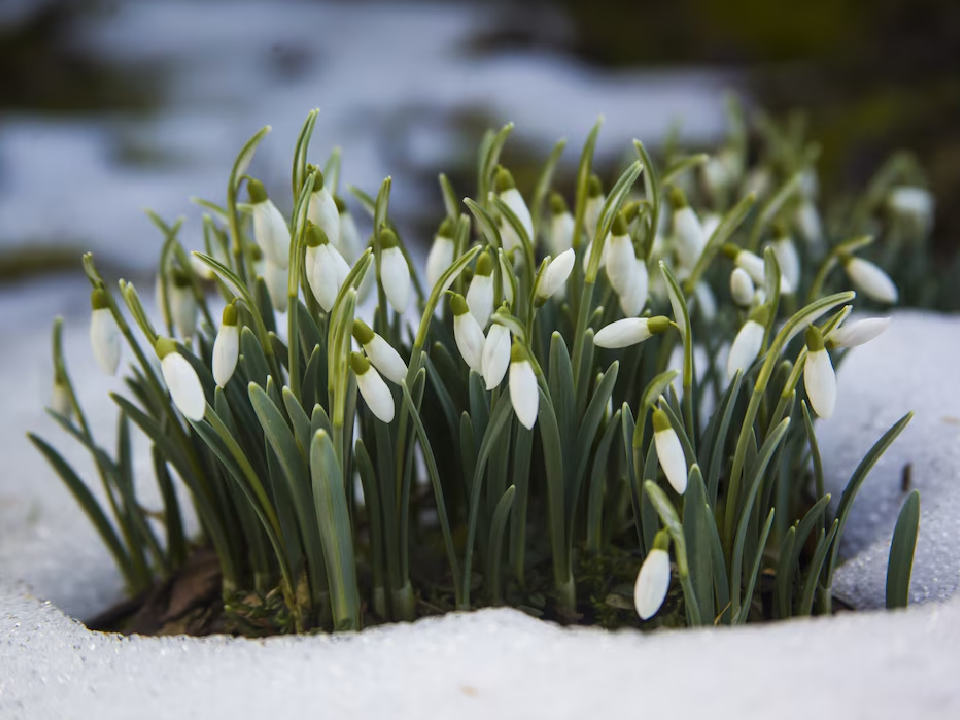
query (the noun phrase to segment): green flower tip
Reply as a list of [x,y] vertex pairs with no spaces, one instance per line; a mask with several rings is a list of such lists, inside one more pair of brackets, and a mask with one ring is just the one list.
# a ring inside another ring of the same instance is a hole
[[588,198],[597,198],[603,196],[603,186],[599,177],[595,174],[591,174],[588,180],[587,187],[587,194]]
[[634,200],[624,205],[621,213],[628,224],[634,221],[639,215],[641,204],[640,200]]
[[253,178],[248,179],[247,187],[250,203],[255,204],[264,202],[269,198],[263,184],[260,180]]
[[475,275],[491,276],[493,269],[493,261],[488,251],[484,250],[479,257],[476,264]]
[[313,187],[313,192],[318,192],[323,189],[324,185],[324,179],[322,171],[318,168],[314,168],[315,172],[315,175]]
[[655,433],[667,431],[671,431],[673,429],[669,419],[665,412],[658,408],[653,411],[652,420]]
[[374,332],[362,319],[356,318],[353,325],[352,334],[353,338],[363,347],[372,341],[374,337]]
[[819,328],[814,325],[810,325],[805,332],[805,342],[808,352],[814,352],[825,349],[823,336]]
[[172,285],[178,288],[183,288],[190,287],[192,284],[191,278],[189,273],[178,267],[176,267],[171,270],[170,275]]
[[501,166],[497,166],[494,176],[494,189],[499,194],[511,189],[515,189],[516,185],[513,177],[509,170]]
[[399,246],[399,240],[395,232],[388,227],[382,227],[379,238],[382,249],[386,249]]
[[760,325],[765,327],[769,320],[770,314],[770,310],[768,305],[764,304],[758,306],[752,310],[748,319]]
[[562,196],[556,192],[552,192],[550,199],[550,203],[551,213],[554,215],[559,215],[568,211],[567,205]]
[[258,262],[263,260],[263,254],[262,250],[259,245],[255,244],[249,244],[249,250],[251,257],[254,262]]
[[671,322],[669,318],[661,315],[662,316],[654,316],[649,319],[647,325],[651,334],[659,334],[665,332],[669,329]]
[[736,261],[737,257],[738,257],[741,250],[738,246],[733,243],[728,242],[723,245],[721,249],[723,253],[726,257],[732,261]]
[[351,352],[350,357],[350,365],[355,375],[360,376],[366,374],[370,368],[370,362],[363,354],[356,352]]
[[460,316],[469,312],[469,308],[464,297],[456,293],[451,293],[449,305],[455,316]]
[[628,233],[627,221],[623,212],[619,212],[615,218],[612,228],[612,235],[618,237],[627,235]]
[[160,336],[155,343],[155,350],[157,355],[160,360],[163,360],[168,354],[177,352],[176,344],[172,339]]
[[681,189],[675,186],[672,186],[669,193],[670,197],[670,201],[675,211],[679,210],[690,205],[685,195]]
[[307,223],[305,236],[307,247],[318,247],[321,245],[327,244],[330,242],[328,237],[323,230],[314,224],[308,221]]
[[781,220],[779,220],[773,224],[773,236],[775,240],[789,239],[789,231],[786,223]]
[[448,217],[441,224],[437,232],[437,235],[443,237],[453,239],[455,232],[455,225],[454,220]]
[[659,530],[655,536],[653,543],[653,549],[668,551],[670,543],[669,533],[665,530]]
[[334,202],[337,208],[338,214],[343,214],[347,212],[347,207],[345,202],[342,198],[338,196],[333,196]]
[[232,326],[234,327],[238,325],[238,312],[235,303],[229,303],[224,309],[222,317],[222,322],[223,326]]
[[91,304],[93,310],[107,309],[109,306],[109,296],[105,289],[98,287],[91,293]]
[[519,340],[515,338],[512,344],[511,351],[511,363],[529,362],[529,355],[526,348],[524,346]]

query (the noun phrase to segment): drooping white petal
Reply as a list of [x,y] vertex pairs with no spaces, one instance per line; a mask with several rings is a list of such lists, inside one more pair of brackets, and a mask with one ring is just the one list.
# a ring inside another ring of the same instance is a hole
[[741,250],[737,255],[735,262],[735,266],[741,268],[746,271],[755,284],[760,285],[764,283],[764,264],[763,259],[751,252],[746,250]]
[[219,329],[214,343],[212,355],[212,368],[214,380],[219,387],[225,386],[232,376],[235,370],[239,355],[239,328],[235,325],[224,325]]
[[819,416],[826,419],[832,416],[835,407],[837,390],[836,377],[829,354],[825,348],[807,352],[803,370],[805,391],[812,406]]
[[453,239],[438,234],[435,238],[427,259],[426,268],[427,279],[429,288],[433,288],[439,280],[442,274],[449,268],[453,261],[454,249],[454,243]]
[[631,282],[624,293],[619,295],[619,302],[622,312],[628,317],[640,315],[646,305],[649,293],[649,274],[646,263],[640,258],[635,258],[633,276]]
[[453,323],[455,339],[459,352],[470,369],[482,375],[482,357],[485,341],[482,329],[471,312],[454,315]]
[[503,250],[508,253],[522,246],[520,238],[513,226],[506,218],[501,218],[499,228]]
[[481,328],[485,328],[493,309],[493,280],[491,275],[475,275],[471,281],[466,297],[466,301],[471,313],[477,321]]
[[644,341],[652,336],[649,325],[649,318],[628,317],[616,321],[599,330],[594,339],[594,346],[614,349],[627,347]]
[[854,257],[845,263],[846,271],[857,291],[877,302],[889,304],[895,304],[898,299],[898,289],[890,277],[878,266],[860,258]]
[[846,324],[833,331],[827,336],[833,347],[856,347],[874,339],[886,331],[890,323],[890,318],[866,318]]
[[696,304],[702,317],[708,321],[715,319],[717,312],[717,304],[716,299],[710,286],[706,281],[701,280],[695,285],[694,294]]
[[270,199],[251,205],[255,240],[262,250],[265,258],[276,266],[286,270],[289,259],[290,234],[283,216]]
[[[212,280],[215,278],[215,274],[212,269],[203,262],[196,256],[191,254],[189,260],[192,272],[200,278],[204,280]],[[218,246],[214,245],[214,249]]]
[[495,324],[490,328],[484,343],[481,361],[482,367],[482,374],[485,381],[486,389],[490,390],[500,385],[510,364],[511,339],[510,332],[505,326]]
[[681,264],[689,269],[694,267],[702,252],[705,242],[702,228],[694,210],[687,205],[675,211],[674,216],[674,235],[676,242],[677,255]]
[[509,267],[506,259],[506,255],[501,255],[499,261],[501,272],[504,300],[512,307],[514,302],[514,294],[513,285],[510,279],[513,270]]
[[527,430],[532,430],[536,422],[539,408],[539,392],[536,375],[529,361],[525,360],[518,362],[511,362],[509,372],[509,386],[512,405],[519,421]]
[[340,216],[340,233],[337,245],[344,259],[350,264],[354,263],[362,252],[360,236],[352,215],[349,211],[344,211]]
[[891,189],[887,199],[887,203],[890,210],[917,225],[925,235],[933,224],[934,210],[934,197],[928,190],[919,187],[909,186],[901,186]]
[[178,334],[184,338],[192,337],[196,329],[198,311],[198,307],[192,286],[188,285],[184,286],[174,284],[171,289],[169,298],[170,308],[174,326]]
[[792,240],[788,237],[782,237],[772,242],[771,246],[777,259],[782,274],[789,285],[791,291],[795,291],[798,287],[800,276],[800,262],[797,250]]
[[764,327],[753,320],[748,320],[738,333],[731,346],[727,364],[727,375],[728,379],[732,378],[738,370],[745,372],[753,363],[759,354],[762,345],[764,334]]
[[805,200],[798,205],[794,219],[794,221],[802,237],[808,244],[816,246],[822,242],[823,238],[823,230],[819,212],[813,202],[809,200]]
[[549,263],[540,280],[537,290],[537,295],[542,299],[546,299],[563,291],[575,263],[575,253],[571,247],[563,252]]
[[596,233],[596,227],[605,202],[605,195],[602,194],[597,196],[587,198],[584,209],[584,224],[587,234],[592,242]]
[[730,292],[733,299],[736,304],[742,307],[748,307],[751,303],[753,299],[755,291],[755,285],[749,274],[741,267],[735,267],[730,276]]
[[204,417],[206,404],[203,389],[199,379],[194,369],[185,358],[177,352],[168,352],[161,361],[161,371],[173,401],[178,410],[188,419],[198,421]]
[[[318,191],[312,192],[308,202],[307,215],[307,220],[322,230],[331,242],[339,243],[341,236],[341,218],[333,196],[325,185]],[[340,246],[339,251],[343,252],[344,248]]]
[[263,276],[271,302],[275,310],[282,313],[286,311],[288,302],[287,288],[288,274],[286,269],[276,265],[268,260],[264,263]]
[[719,226],[722,219],[720,215],[716,213],[705,213],[701,219],[701,227],[704,247]]
[[665,550],[654,548],[649,552],[642,565],[635,584],[634,593],[635,608],[642,620],[647,620],[654,616],[662,606],[669,588],[670,576],[669,553]]
[[367,371],[356,376],[358,388],[364,400],[375,416],[383,422],[390,423],[395,415],[395,405],[392,394],[383,379],[374,367],[369,367]]
[[334,247],[329,242],[318,246],[316,250],[316,257],[312,269],[308,268],[308,278],[310,286],[316,300],[324,311],[330,312],[335,302],[341,286],[349,270],[346,263]]
[[53,387],[51,398],[51,409],[63,416],[68,417],[72,414],[72,405],[69,393],[66,385],[59,381],[55,380]]
[[624,294],[628,289],[632,281],[632,276],[635,269],[633,244],[628,234],[622,235],[611,235],[608,239],[605,249],[606,259],[605,269],[611,285],[618,295]]
[[400,248],[396,246],[382,249],[380,272],[384,292],[388,301],[398,313],[404,312],[408,306],[411,281],[409,268]]
[[407,367],[398,351],[378,334],[374,334],[373,339],[368,343],[364,345],[364,350],[371,363],[388,379],[398,384],[405,379],[407,372]]
[[112,375],[116,373],[122,354],[122,343],[121,334],[108,307],[92,310],[90,335],[92,346],[96,360],[105,373]]
[[551,221],[550,238],[553,255],[558,256],[567,250],[572,248],[572,244],[574,231],[574,220],[573,215],[568,211],[552,215]]
[[533,229],[531,216],[528,208],[519,191],[514,187],[506,190],[500,194],[500,198],[513,212],[517,217],[525,231],[529,242],[533,242]]
[[[593,244],[593,240],[590,240],[587,245],[583,254],[582,265],[583,272],[586,272],[589,265],[590,257],[592,253]],[[608,233],[607,239],[602,250],[598,267],[600,270],[606,267],[610,238],[611,237]]]
[[658,460],[667,480],[677,493],[682,495],[685,491],[687,486],[687,465],[683,449],[676,431],[671,428],[655,432],[654,437]]

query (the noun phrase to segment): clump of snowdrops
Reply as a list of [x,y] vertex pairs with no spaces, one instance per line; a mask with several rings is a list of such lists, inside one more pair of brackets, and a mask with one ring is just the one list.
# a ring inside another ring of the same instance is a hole
[[[530,193],[522,194],[499,158],[513,126],[486,135],[480,145],[476,194],[463,200],[441,174],[445,206],[421,274],[389,213],[390,177],[375,196],[348,188],[373,223],[365,242],[339,188],[340,158],[336,151],[322,169],[307,163],[315,110],[297,140],[292,168],[293,212],[285,218],[261,182],[244,174],[268,127],[245,144],[230,174],[225,206],[204,201],[203,251],[187,253],[174,226],[151,215],[164,235],[158,281],[159,327],[150,319],[133,284],[122,280],[114,296],[88,253],[83,264],[92,286],[92,349],[106,373],[117,372],[125,348],[134,355],[125,382],[130,393],[110,395],[119,412],[116,456],[96,443],[68,376],[55,323],[53,417],[93,454],[102,485],[100,500],[45,440],[30,437],[63,478],[113,554],[133,593],[176,571],[196,544],[211,546],[220,564],[227,610],[253,595],[273,599],[275,631],[342,630],[444,610],[508,604],[561,620],[701,625],[829,612],[839,544],[853,499],[873,465],[910,420],[904,416],[867,453],[837,505],[825,491],[814,418],[831,416],[840,398],[833,366],[848,347],[865,343],[887,328],[883,317],[846,321],[858,292],[876,307],[896,304],[898,290],[882,268],[858,256],[871,236],[833,236],[820,220],[812,152],[760,153],[760,163],[749,167],[745,125],[735,116],[730,136],[713,155],[677,155],[659,168],[638,140],[624,172],[608,184],[591,172],[599,122],[582,147],[572,198],[551,191],[564,142],[557,143]],[[905,605],[917,525],[915,497],[907,504],[891,555],[889,604]],[[147,436],[163,507],[150,512],[138,501],[130,441],[134,427]],[[916,225],[928,223],[929,199],[920,188],[890,188],[889,204]],[[202,537],[187,539],[176,482],[186,485]]]

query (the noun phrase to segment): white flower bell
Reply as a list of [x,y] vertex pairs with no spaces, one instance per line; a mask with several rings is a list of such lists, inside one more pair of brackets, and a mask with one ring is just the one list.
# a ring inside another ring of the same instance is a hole
[[558,256],[572,247],[574,231],[574,218],[563,199],[559,193],[553,193],[550,200],[551,212],[551,221],[549,237],[552,255]]
[[670,327],[670,320],[664,316],[656,316],[652,317],[629,317],[618,320],[597,331],[593,344],[597,347],[616,349],[632,346],[648,339],[654,335],[664,332]]
[[657,408],[653,412],[654,439],[659,463],[664,472],[667,480],[677,493],[682,495],[685,491],[687,486],[687,467],[685,455],[677,433],[673,428],[667,415],[662,409]]
[[797,249],[789,235],[781,228],[774,239],[770,244],[777,259],[781,272],[787,283],[791,292],[795,292],[799,284],[801,267]]
[[[762,286],[765,281],[765,265],[763,259],[751,251],[742,249],[731,243],[727,243],[723,247],[724,254],[733,261],[735,267],[741,268],[747,272],[750,277],[757,286]],[[780,292],[784,294],[792,293],[793,289],[781,266]]]
[[729,352],[727,366],[727,376],[730,380],[738,371],[746,372],[758,356],[762,347],[765,331],[765,325],[769,318],[769,310],[765,305],[761,305],[752,312],[748,320],[736,335]]
[[387,423],[391,422],[395,415],[395,404],[392,394],[380,375],[367,358],[359,352],[350,352],[350,364],[356,378],[359,391],[365,402],[373,414],[381,421]]
[[507,371],[511,356],[511,335],[508,328],[499,324],[493,324],[490,329],[485,340],[481,359],[482,373],[485,383],[486,389],[490,390],[500,385]]
[[268,197],[262,182],[251,178],[248,182],[248,190],[253,222],[254,237],[256,242],[262,250],[265,258],[280,268],[287,269],[289,260],[290,233],[282,214]]
[[632,280],[625,293],[618,296],[619,303],[622,311],[627,317],[640,315],[646,305],[649,295],[649,274],[646,262],[640,256],[633,259],[634,267]]
[[[494,179],[494,187],[500,198],[516,216],[525,233],[528,242],[533,243],[534,239],[532,220],[528,207],[517,189],[512,174],[501,166],[496,169]],[[504,218],[501,225],[501,230],[504,250],[509,251],[522,245],[521,241],[511,224]]]
[[340,245],[341,229],[341,216],[335,199],[329,188],[325,186],[322,173],[317,171],[313,190],[308,201],[307,212],[307,220],[321,229],[332,242],[337,243],[339,251],[343,254],[344,248]]
[[51,409],[57,413],[65,417],[70,417],[73,411],[72,402],[66,380],[57,375],[55,375],[51,398]]
[[877,302],[887,304],[895,304],[898,299],[898,289],[888,274],[875,264],[857,257],[848,256],[840,260],[856,291]]
[[900,186],[891,189],[887,198],[887,206],[891,212],[917,227],[924,236],[928,234],[933,224],[934,214],[934,199],[932,194],[924,188],[913,186]]
[[114,375],[119,365],[122,353],[122,343],[121,334],[109,307],[109,302],[106,290],[99,287],[92,292],[91,301],[92,309],[90,333],[91,343],[96,360],[104,372],[110,375]]
[[694,267],[703,251],[705,243],[705,238],[699,219],[682,191],[675,187],[671,193],[671,201],[673,205],[673,219],[674,235],[678,260],[682,266],[690,269]]
[[194,368],[179,352],[171,339],[160,337],[155,344],[156,353],[161,362],[161,372],[175,406],[188,420],[201,421],[205,415],[206,402],[203,388]]
[[380,234],[381,251],[380,256],[380,278],[386,298],[396,312],[403,313],[407,308],[409,300],[411,281],[409,266],[399,245],[399,240],[394,232],[388,228],[384,228]]
[[730,278],[730,290],[731,296],[735,303],[742,307],[749,307],[755,295],[755,286],[753,281],[749,274],[741,267],[735,267],[731,273]]
[[811,405],[819,416],[826,419],[832,416],[835,407],[837,392],[837,386],[835,372],[829,355],[825,347],[821,331],[815,326],[810,326],[806,332],[805,339],[807,351],[803,369],[804,387]]
[[596,234],[597,224],[606,199],[604,193],[602,182],[596,174],[591,174],[588,180],[587,189],[587,197],[584,208],[584,223],[588,238],[591,242]]
[[223,387],[228,383],[235,371],[239,356],[239,347],[240,337],[238,325],[238,313],[235,305],[231,303],[224,308],[221,327],[218,332],[214,343],[212,355],[212,369],[214,380],[218,386]]
[[479,257],[476,264],[475,271],[466,296],[467,305],[481,328],[485,328],[493,311],[493,295],[494,291],[492,274],[493,270],[493,262],[488,251],[484,250]]
[[469,310],[466,300],[460,295],[453,293],[450,300],[450,306],[454,316],[453,321],[454,336],[457,347],[462,357],[470,369],[482,375],[482,357],[485,340],[483,331],[473,314]]
[[633,273],[635,269],[635,256],[633,244],[628,232],[627,223],[623,213],[619,213],[615,218],[610,235],[607,239],[604,250],[606,257],[605,270],[611,285],[618,296],[626,293],[633,281]]
[[281,268],[268,260],[264,263],[263,272],[263,278],[273,307],[276,311],[281,313],[286,312],[288,303],[288,273],[287,269]]
[[426,272],[428,287],[432,289],[437,283],[442,275],[454,261],[454,222],[448,218],[442,223],[436,235],[427,259]]
[[339,214],[339,238],[337,244],[339,251],[348,264],[352,265],[362,253],[360,235],[352,215],[346,205],[340,198],[335,196],[334,198]]
[[828,347],[850,348],[858,346],[870,341],[882,334],[888,329],[890,322],[890,317],[866,318],[849,323],[835,329],[826,336],[825,340]]
[[666,597],[670,583],[670,566],[668,549],[669,541],[667,532],[660,530],[655,537],[653,547],[645,558],[638,575],[634,590],[634,599],[635,607],[641,619],[647,620],[654,616],[660,609]]
[[554,295],[562,294],[575,263],[575,253],[572,248],[568,248],[555,258],[550,260],[546,268],[543,272],[536,290],[536,301],[541,304]]
[[353,338],[363,349],[371,363],[389,380],[397,384],[405,379],[407,372],[407,367],[398,351],[381,336],[373,331],[363,320],[358,318],[354,320],[352,334]]
[[176,267],[170,271],[171,278],[169,300],[170,312],[174,327],[178,335],[183,338],[189,338],[193,336],[196,330],[198,314],[198,307],[190,275]]
[[514,340],[511,352],[511,359],[509,371],[509,385],[511,402],[518,420],[528,430],[532,430],[536,423],[539,407],[539,389],[536,375],[533,369],[526,349],[518,340]]
[[819,212],[816,206],[812,200],[803,200],[798,205],[794,217],[794,223],[799,231],[802,238],[810,245],[815,247],[820,245],[823,240],[823,230]]
[[327,235],[316,225],[308,224],[306,234],[306,255],[305,268],[309,285],[316,300],[325,312],[330,312],[342,285],[350,271],[345,261],[330,241]]

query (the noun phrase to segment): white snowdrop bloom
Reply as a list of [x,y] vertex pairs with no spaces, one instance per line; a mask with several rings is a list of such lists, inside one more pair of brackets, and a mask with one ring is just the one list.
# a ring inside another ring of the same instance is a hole
[[832,416],[835,407],[837,391],[836,377],[830,357],[824,345],[824,341],[820,331],[816,326],[810,326],[807,330],[805,338],[807,351],[803,369],[804,387],[811,405],[819,416],[826,419]]
[[365,402],[373,414],[381,421],[387,423],[391,422],[395,415],[395,404],[392,394],[380,375],[367,358],[360,353],[350,352],[350,364],[356,378],[359,391]]
[[337,245],[340,252],[348,264],[352,265],[362,253],[360,236],[352,215],[343,201],[336,197],[334,198],[339,214],[339,237]]
[[[763,259],[754,253],[748,250],[741,249],[729,243],[724,246],[724,253],[733,260],[735,266],[745,270],[758,287],[765,282],[765,267]],[[792,286],[781,270],[780,292],[786,294],[792,292]]]
[[177,270],[173,275],[172,285],[170,289],[169,304],[174,327],[177,333],[183,338],[192,337],[196,329],[198,314],[198,307],[189,276]]
[[745,192],[755,194],[758,198],[767,194],[771,186],[771,179],[769,170],[765,167],[758,166],[750,170],[747,174],[745,180]]
[[531,364],[526,349],[515,339],[511,352],[511,359],[509,371],[509,385],[511,401],[515,414],[522,425],[528,430],[532,430],[536,423],[539,407],[539,389],[536,375]]
[[174,342],[170,339],[160,337],[155,346],[157,355],[161,362],[161,372],[175,406],[188,420],[201,421],[205,415],[206,402],[202,385],[193,367],[178,351]]
[[886,331],[890,323],[890,317],[866,318],[841,326],[829,333],[826,338],[827,344],[831,347],[851,348],[864,344],[874,339]]
[[512,269],[508,264],[505,252],[498,253],[504,298],[508,305],[512,307],[514,302],[514,293],[513,284],[510,279],[513,277]]
[[891,189],[887,198],[887,205],[892,212],[917,225],[924,234],[928,233],[933,224],[934,210],[934,199],[932,194],[927,190],[920,187],[910,186],[901,186]]
[[705,242],[703,230],[696,214],[679,188],[672,188],[671,199],[674,208],[673,217],[674,236],[676,244],[677,256],[681,265],[687,268],[693,268],[702,253]]
[[454,259],[454,228],[453,223],[448,217],[441,225],[435,237],[426,261],[426,273],[428,285],[431,289],[435,286],[444,272],[450,267]]
[[705,213],[701,219],[701,225],[704,247],[708,243],[714,233],[719,226],[722,220],[721,216],[716,213]]
[[656,316],[652,317],[629,317],[618,320],[597,331],[593,344],[597,347],[616,349],[632,346],[648,339],[654,335],[664,332],[669,328],[670,322],[666,316]]
[[662,547],[658,546],[656,539],[654,548],[648,553],[640,569],[634,588],[634,599],[635,607],[641,619],[647,620],[653,617],[660,609],[666,597],[670,583],[670,563],[665,539],[660,540],[662,530],[657,537]]
[[558,256],[572,247],[574,231],[574,218],[563,199],[559,193],[553,193],[550,200],[551,210],[551,221],[549,237],[552,255]]
[[197,257],[192,254],[189,257],[190,266],[193,273],[203,280],[209,281],[215,279],[215,274],[212,269]]
[[288,303],[288,274],[287,270],[276,265],[269,260],[264,263],[263,272],[263,278],[274,310],[281,313],[286,312]]
[[214,343],[212,355],[212,369],[214,380],[218,386],[223,387],[229,382],[235,370],[239,356],[239,344],[240,338],[238,324],[238,311],[232,302],[224,308],[221,327],[218,332]]
[[795,213],[794,222],[800,232],[800,234],[807,243],[815,246],[820,244],[823,239],[823,230],[819,212],[814,203],[810,200],[804,200],[797,207]]
[[493,297],[494,291],[492,274],[493,270],[493,262],[487,250],[481,253],[477,261],[474,275],[471,281],[466,297],[467,305],[481,328],[485,328],[493,311]]
[[342,285],[350,270],[345,261],[330,241],[327,235],[317,226],[311,224],[307,226],[306,239],[306,268],[308,283],[317,302],[325,312],[330,312]]
[[856,291],[877,302],[888,304],[895,304],[898,299],[898,289],[890,277],[878,266],[870,262],[857,257],[841,258],[844,269],[852,282]]
[[454,316],[453,321],[454,336],[457,347],[462,357],[470,369],[482,375],[482,356],[485,340],[482,329],[474,316],[469,310],[466,300],[458,294],[452,294],[450,302],[450,306]]
[[407,367],[398,351],[381,336],[373,331],[363,320],[358,318],[353,321],[352,337],[363,349],[367,357],[377,370],[389,380],[397,384],[406,378]]
[[717,304],[716,299],[710,286],[706,281],[701,280],[696,285],[694,289],[694,297],[696,302],[696,306],[704,319],[710,321],[716,318],[717,310]]
[[[532,219],[528,208],[520,193],[516,188],[514,179],[511,173],[503,167],[498,167],[495,174],[494,181],[495,189],[501,199],[516,216],[524,230],[530,243],[534,242]],[[515,239],[516,245],[520,246],[520,239],[516,234],[509,222],[504,219],[503,225]],[[511,248],[507,246],[506,234],[504,236],[504,249],[509,251]]]
[[567,281],[575,263],[575,253],[572,248],[568,248],[554,259],[550,260],[540,279],[537,289],[537,301],[542,303],[554,295],[562,294],[566,286]]
[[739,331],[732,344],[729,352],[727,366],[727,376],[729,380],[739,371],[746,372],[759,355],[763,342],[765,331],[764,326],[768,319],[768,309],[764,306],[760,306],[752,312],[750,318]]
[[399,244],[399,240],[394,232],[388,228],[381,231],[380,278],[384,292],[388,301],[398,313],[403,313],[408,307],[411,283],[410,270]]
[[606,258],[605,269],[610,283],[617,295],[623,295],[630,286],[635,268],[635,255],[632,241],[628,233],[627,224],[622,212],[616,218],[610,235],[607,239],[604,250]]
[[120,331],[109,308],[107,292],[102,288],[98,288],[93,291],[91,298],[92,310],[90,332],[91,343],[96,360],[104,372],[110,375],[114,375],[119,365],[122,353],[122,340]]
[[713,197],[717,197],[726,191],[733,180],[733,176],[729,171],[729,165],[722,156],[718,155],[710,157],[706,163],[702,166],[702,174],[704,183],[708,191]]
[[687,486],[687,465],[683,449],[678,436],[665,412],[659,408],[654,410],[653,415],[654,439],[659,463],[664,472],[667,480],[677,493],[682,495],[685,491]]
[[741,267],[735,267],[731,273],[730,278],[730,290],[731,296],[736,304],[742,307],[748,307],[754,298],[755,288],[754,282],[746,270]]
[[511,337],[509,329],[502,325],[493,324],[490,329],[484,342],[481,360],[482,374],[485,381],[486,389],[490,390],[500,385],[507,371],[511,356]]
[[782,274],[792,293],[799,287],[800,274],[800,259],[795,245],[790,237],[786,234],[782,234],[770,243],[777,259]]
[[588,180],[587,191],[587,198],[584,208],[584,223],[588,238],[592,241],[596,233],[596,227],[606,199],[603,190],[602,183],[597,175],[592,174]]
[[66,382],[59,377],[55,377],[52,390],[51,401],[51,409],[57,413],[65,417],[70,417],[73,411],[72,404],[68,388]]
[[[611,235],[608,233],[606,240],[602,249],[598,266],[598,270],[605,268],[607,261],[607,256]],[[586,273],[592,252],[594,241],[590,240],[587,244],[583,254],[582,265],[583,272]]]
[[646,263],[642,258],[633,258],[634,268],[632,280],[625,293],[618,295],[619,304],[622,311],[627,317],[636,316],[642,312],[647,302],[649,291],[649,275]]
[[251,179],[247,183],[253,223],[254,237],[256,242],[262,250],[265,258],[280,268],[286,269],[289,261],[290,233],[282,214],[268,197],[263,185],[259,180]]
[[307,220],[321,229],[331,241],[338,244],[338,250],[343,254],[344,248],[340,246],[341,228],[341,216],[336,201],[331,192],[324,184],[323,174],[318,171],[313,190],[308,201],[307,212]]

